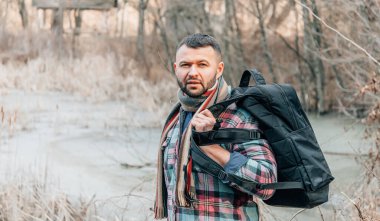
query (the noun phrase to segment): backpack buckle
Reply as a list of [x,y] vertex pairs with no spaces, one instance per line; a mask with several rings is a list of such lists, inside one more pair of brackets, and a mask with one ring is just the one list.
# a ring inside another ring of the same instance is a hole
[[260,139],[261,138],[261,134],[257,131],[255,130],[251,130],[250,133],[250,139]]
[[220,170],[218,174],[218,177],[220,180],[227,181],[228,176],[227,172],[226,174],[223,170]]

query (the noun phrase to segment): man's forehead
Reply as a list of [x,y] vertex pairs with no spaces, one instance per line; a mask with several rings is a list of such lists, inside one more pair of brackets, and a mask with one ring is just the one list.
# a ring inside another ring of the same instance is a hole
[[194,48],[186,47],[188,46],[184,45],[177,50],[176,55],[176,61],[185,60],[208,60],[213,58],[217,58],[218,56],[217,52],[210,46],[209,46]]

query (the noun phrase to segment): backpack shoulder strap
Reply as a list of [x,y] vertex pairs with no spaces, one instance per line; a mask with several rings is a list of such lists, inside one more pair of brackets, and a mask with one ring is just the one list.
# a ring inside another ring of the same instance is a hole
[[224,129],[219,129],[203,132],[197,132],[194,130],[192,131],[192,135],[195,142],[198,146],[208,145],[213,144],[222,144],[239,143],[248,142],[252,140],[262,139],[263,137],[262,133],[259,130],[255,129],[228,128],[222,128]]
[[261,184],[261,189],[277,189],[275,190],[282,189],[305,189],[305,188],[302,182],[277,182],[275,183]]
[[246,96],[244,95],[241,95],[234,97],[223,101],[215,104],[211,106],[208,108],[210,111],[214,116],[216,118],[224,111],[225,111],[227,107],[233,103],[235,103],[240,100],[244,98]]
[[248,87],[251,77],[255,80],[257,86],[258,85],[265,85],[266,83],[266,82],[261,73],[256,69],[251,69],[253,70],[246,70],[244,71],[240,82],[239,87]]

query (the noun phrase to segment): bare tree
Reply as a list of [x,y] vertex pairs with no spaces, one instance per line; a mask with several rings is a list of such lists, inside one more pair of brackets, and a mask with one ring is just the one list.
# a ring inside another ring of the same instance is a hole
[[205,4],[205,0],[196,0],[195,3],[195,10],[201,12],[201,16],[200,16],[196,19],[195,19],[199,29],[201,32],[213,35],[213,30],[212,30],[210,21],[209,16],[206,10]]
[[245,56],[244,52],[244,48],[242,43],[243,35],[242,37],[242,32],[240,26],[240,22],[238,19],[238,12],[236,9],[236,3],[235,1],[231,4],[232,10],[233,20],[235,36],[236,36],[235,41],[236,42],[235,47],[237,51],[237,58],[239,67],[242,68],[246,69],[247,68]]
[[160,47],[154,47],[154,54],[158,54],[157,55],[162,63],[163,61],[163,66],[172,74],[174,75],[174,69],[172,64],[173,62],[173,56],[171,51],[170,40],[168,34],[168,26],[165,24],[164,19],[165,15],[167,15],[167,9],[163,6],[159,0],[155,0],[156,8],[152,8],[151,11],[152,14],[154,19],[154,32],[158,31],[161,38],[162,44],[165,54],[163,55],[160,51]]
[[247,68],[245,55],[244,52],[244,47],[242,41],[242,32],[240,26],[240,22],[238,18],[238,12],[235,7],[236,2],[232,0],[224,0],[224,11],[225,9],[224,17],[223,30],[220,38],[222,39],[222,47],[224,56],[225,68],[225,72],[224,76],[235,86],[239,77],[243,70]]
[[[252,35],[254,39],[258,35],[260,41],[258,42],[254,40],[252,43],[254,45],[258,43],[260,45],[263,52],[263,56],[260,54],[261,57],[264,57],[264,64],[267,66],[269,74],[273,83],[278,81],[277,77],[275,73],[275,68],[276,64],[270,51],[269,46],[267,33],[268,25],[272,25],[274,30],[277,25],[283,21],[277,21],[276,14],[276,1],[260,1],[256,0],[254,1],[247,1],[248,5],[243,1],[236,1],[240,6],[251,15],[255,17],[259,23],[258,28],[252,27]],[[271,14],[271,16],[268,23],[266,20],[267,14]],[[283,13],[280,15],[284,17]],[[272,9],[272,11],[269,10]]]
[[128,1],[129,0],[125,0],[123,1],[124,3],[122,9],[121,7],[122,12],[121,19],[120,35],[118,36],[123,37],[124,35],[124,29],[125,19],[126,21],[125,17],[125,13]]
[[[294,1],[294,0],[289,2],[289,4],[293,10],[294,12],[295,20],[295,24],[296,30],[295,28],[294,42],[294,46],[291,45],[286,39],[286,38],[281,35],[281,33],[276,32],[276,35],[283,41],[287,48],[291,50],[295,55],[297,59],[297,63],[298,71],[295,75],[298,81],[299,87],[300,85],[301,95],[301,102],[304,108],[308,111],[308,103],[306,99],[307,87],[307,82],[309,82],[307,79],[306,73],[303,63],[307,64],[310,68],[312,70],[310,62],[305,58],[303,56],[300,50],[299,45],[299,30],[298,26],[299,22],[299,15],[298,10]],[[279,16],[282,21],[283,17],[284,16]]]
[[277,82],[277,79],[274,70],[273,65],[273,61],[271,53],[269,49],[268,44],[267,34],[265,28],[264,21],[264,17],[262,13],[261,5],[259,1],[260,0],[255,0],[255,7],[257,11],[257,15],[256,15],[259,22],[260,31],[261,35],[261,45],[263,49],[264,53],[265,60],[268,67],[269,73],[271,75],[272,79],[273,82]]
[[[314,59],[312,60],[314,69],[316,74],[316,83],[318,102],[317,107],[319,115],[325,112],[325,89],[324,91],[325,83],[325,73],[324,66],[322,60],[319,56],[313,56]],[[313,47],[317,53],[322,50],[322,28],[319,20],[314,17],[313,18],[312,23],[313,37]],[[311,4],[313,11],[313,13],[317,16],[319,16],[319,14],[317,6],[315,0],[311,0]]]
[[[315,82],[316,97],[317,103],[317,111],[320,115],[325,112],[325,108],[324,97],[325,96],[324,89],[324,68],[323,63],[319,54],[319,52],[321,49],[321,39],[322,31],[321,26],[319,21],[313,17],[311,17],[308,9],[304,8],[303,9],[304,33],[304,51],[306,59],[310,60],[312,72],[314,74]],[[311,4],[308,3],[307,0],[302,0],[303,5],[311,5],[314,14],[319,15],[318,10],[314,0],[311,0]]]
[[169,35],[174,36],[175,41],[178,42],[185,36],[194,33],[199,32],[208,34],[216,36],[214,30],[212,26],[212,22],[210,20],[210,16],[206,4],[207,0],[182,1],[178,0],[168,0],[164,2],[165,8],[165,25]]
[[25,0],[18,0],[19,14],[20,14],[23,28],[26,28],[28,25],[28,15],[25,3]]
[[232,23],[232,6],[233,2],[230,0],[225,0],[224,2],[225,8],[225,12],[223,34],[224,32],[223,39],[223,48],[224,54],[225,70],[224,72],[227,79],[233,82],[233,77],[232,59],[231,44],[230,44],[232,36],[232,28],[233,30]]
[[149,0],[139,0],[139,7],[138,5],[139,13],[138,31],[137,40],[137,55],[139,59],[145,60],[145,51],[144,47],[145,31],[145,12],[148,6]]
[[74,12],[74,18],[75,24],[74,31],[74,35],[79,35],[80,33],[81,28],[82,24],[82,10],[78,9],[75,9]]
[[58,36],[62,36],[63,32],[63,18],[64,12],[63,14],[63,9],[64,8],[60,7],[57,9],[53,9],[53,18],[51,28],[54,33]]

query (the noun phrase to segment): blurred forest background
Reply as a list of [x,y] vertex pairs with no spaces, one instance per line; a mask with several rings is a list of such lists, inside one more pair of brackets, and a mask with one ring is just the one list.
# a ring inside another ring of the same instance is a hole
[[[172,67],[176,45],[185,35],[200,32],[212,35],[221,42],[226,69],[224,75],[235,87],[244,69],[254,67],[258,68],[269,82],[290,83],[296,88],[304,108],[308,111],[322,115],[333,112],[342,113],[367,125],[366,136],[376,142],[364,159],[359,159],[368,170],[368,179],[362,183],[379,182],[380,170],[380,0],[374,0],[214,0],[71,0],[0,0],[0,90],[14,89],[31,90],[49,89],[79,94],[94,100],[117,100],[134,103],[148,110],[154,110],[161,116],[165,115],[175,100],[176,85]],[[364,192],[362,202],[357,204],[361,220],[374,220],[379,217],[380,197],[366,198]]]
[[[379,110],[376,90],[378,85],[380,44],[379,1],[374,0],[340,1],[293,0],[289,1],[199,0],[191,1],[165,0],[129,0],[119,1],[113,0],[79,1],[51,0],[1,0],[0,50],[2,64],[17,63],[20,67],[42,57],[54,58],[70,63],[88,58],[90,56],[111,56],[110,63],[102,63],[104,69],[111,67],[116,68],[115,72],[126,79],[132,74],[153,83],[166,79],[169,73],[173,74],[172,65],[176,44],[185,36],[191,33],[200,32],[215,36],[222,44],[226,67],[225,76],[235,85],[243,70],[250,67],[256,67],[261,70],[269,81],[281,83],[290,83],[296,86],[305,109],[322,114],[333,111],[342,112],[350,116],[362,118],[373,112],[374,118]],[[45,72],[48,64],[44,65],[39,72]]]

